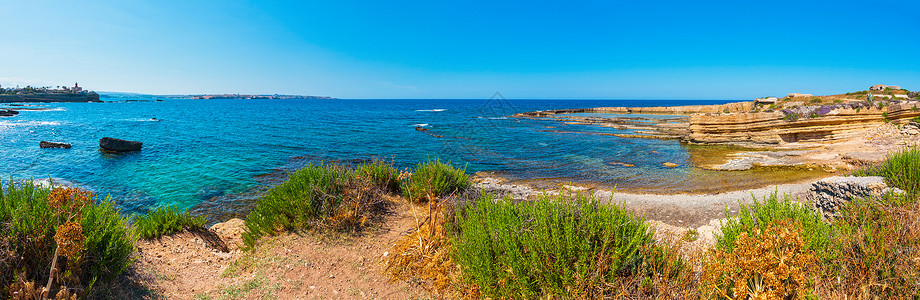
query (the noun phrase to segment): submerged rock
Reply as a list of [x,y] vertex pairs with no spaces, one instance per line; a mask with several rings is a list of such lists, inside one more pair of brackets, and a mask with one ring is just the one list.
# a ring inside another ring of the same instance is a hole
[[661,164],[665,167],[672,168],[678,167],[679,165],[674,163],[668,162]]
[[9,117],[17,115],[20,112],[13,110],[0,110],[0,117]]
[[44,141],[40,141],[40,148],[54,148],[69,149],[71,148],[71,144],[63,143],[50,142]]
[[114,138],[106,137],[100,138],[99,144],[102,151],[116,153],[126,152],[137,151],[141,150],[142,146],[142,142],[134,141],[123,140]]
[[837,217],[839,212],[846,204],[854,199],[863,198],[879,199],[887,193],[904,193],[900,189],[888,187],[883,177],[838,177],[826,178],[813,183],[809,193],[805,194],[805,199],[820,213],[825,220],[832,220]]

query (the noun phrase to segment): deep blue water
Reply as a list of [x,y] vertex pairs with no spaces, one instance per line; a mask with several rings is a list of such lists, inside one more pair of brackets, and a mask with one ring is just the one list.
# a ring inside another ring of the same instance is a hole
[[[638,187],[672,189],[683,184],[692,168],[688,166],[689,151],[676,140],[626,139],[611,136],[571,133],[576,132],[619,132],[612,128],[566,125],[556,121],[506,118],[513,113],[550,109],[610,106],[651,106],[725,103],[729,101],[527,100],[203,100],[167,99],[163,102],[126,102],[122,99],[105,99],[108,103],[63,103],[43,104],[49,111],[23,111],[16,117],[0,118],[0,175],[3,179],[58,178],[112,197],[125,211],[137,211],[157,205],[174,204],[187,208],[212,197],[243,192],[258,184],[254,178],[288,164],[295,157],[309,161],[348,161],[377,157],[394,162],[400,169],[430,158],[438,158],[466,167],[469,172],[494,171],[516,179],[551,178],[616,185],[623,190]],[[98,140],[103,137],[113,137],[144,142],[143,151],[120,155],[99,153]],[[72,143],[73,149],[40,149],[38,145],[42,140]],[[673,162],[682,166],[671,170],[660,166],[665,162]],[[634,164],[632,168],[611,165],[611,161]],[[415,126],[423,126],[430,131],[416,131]]]

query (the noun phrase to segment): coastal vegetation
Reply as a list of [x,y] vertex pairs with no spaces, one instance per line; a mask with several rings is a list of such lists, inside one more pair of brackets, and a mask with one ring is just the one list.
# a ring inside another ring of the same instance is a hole
[[[861,171],[866,175],[882,175],[889,185],[907,192],[886,194],[880,199],[852,199],[834,220],[826,221],[810,206],[778,193],[741,205],[737,215],[727,213],[710,244],[700,242],[703,234],[693,229],[671,235],[618,204],[603,203],[586,193],[545,194],[523,201],[470,191],[471,181],[464,170],[434,159],[420,163],[410,170],[399,171],[390,163],[378,160],[360,165],[327,164],[311,165],[291,173],[287,181],[266,192],[246,219],[242,240],[250,251],[261,247],[261,238],[289,231],[313,231],[321,234],[357,233],[380,221],[393,204],[417,207],[427,213],[408,234],[395,242],[385,259],[387,274],[396,280],[424,283],[432,294],[447,298],[617,298],[745,299],[864,298],[871,296],[908,299],[920,297],[920,208],[920,148],[915,146],[891,153],[885,162]],[[98,201],[92,193],[73,188],[48,188],[10,181],[0,194],[0,294],[91,297],[93,290],[114,280],[134,263],[136,238],[153,238],[203,226],[204,220],[174,206],[160,207],[132,219],[116,211],[109,200]]]
[[0,295],[23,299],[83,297],[91,293],[94,287],[110,283],[133,263],[135,238],[128,224],[128,219],[113,208],[113,204],[108,199],[97,202],[93,193],[73,188],[63,189],[53,189],[35,186],[30,183],[17,184],[10,180],[0,192],[0,284]]
[[321,229],[339,231],[351,231],[358,230],[368,222],[373,220],[382,212],[386,202],[384,194],[393,187],[392,176],[397,171],[390,165],[379,161],[370,165],[353,168],[337,164],[310,165],[291,174],[287,181],[269,191],[257,204],[246,219],[247,230],[243,235],[243,239],[247,246],[253,247],[261,237],[277,234],[283,230]]
[[483,196],[471,204],[457,210],[451,234],[454,256],[462,272],[462,283],[467,284],[487,298],[605,298],[615,296],[627,289],[639,292],[630,283],[657,280],[674,281],[686,267],[682,260],[666,255],[667,249],[656,244],[649,226],[641,216],[633,215],[620,206],[600,204],[592,197],[583,194],[565,195],[544,195],[533,200],[516,204],[507,198],[495,198],[490,195]]
[[144,215],[138,215],[134,217],[133,227],[135,231],[140,238],[147,239],[151,239],[170,234],[186,229],[191,230],[202,230],[206,220],[202,216],[193,216],[186,210],[181,212],[175,205],[158,207]]
[[435,161],[430,160],[418,164],[411,175],[403,182],[402,189],[403,195],[408,199],[414,202],[424,202],[448,195],[448,194],[461,192],[470,186],[469,176],[465,172],[465,170],[457,169],[448,164],[443,163],[436,159]]

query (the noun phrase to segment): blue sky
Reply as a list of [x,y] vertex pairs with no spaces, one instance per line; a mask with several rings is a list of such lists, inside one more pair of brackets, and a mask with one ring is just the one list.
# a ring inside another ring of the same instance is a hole
[[344,98],[487,98],[498,90],[508,98],[599,99],[743,99],[794,92],[824,94],[864,89],[875,83],[896,84],[920,91],[920,1],[584,1],[580,2],[494,1],[177,1],[5,1],[0,7],[0,85],[61,85],[76,82],[93,90],[167,94],[210,93],[269,93],[323,95]]

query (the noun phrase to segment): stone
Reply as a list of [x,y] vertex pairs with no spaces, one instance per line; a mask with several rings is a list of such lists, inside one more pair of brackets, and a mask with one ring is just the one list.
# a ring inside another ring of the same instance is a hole
[[13,116],[18,115],[19,112],[14,110],[0,110],[0,117],[9,117]]
[[668,162],[661,164],[665,167],[672,168],[678,167],[679,165],[674,163]]
[[237,218],[233,218],[224,222],[214,224],[208,229],[213,232],[225,240],[230,240],[239,239],[245,231],[245,221],[241,219]]
[[469,193],[473,195],[465,195],[469,199],[476,199],[479,195],[490,194],[494,195],[496,197],[510,197],[515,203],[527,200],[540,193],[529,186],[493,183],[474,183],[472,188]]
[[141,150],[142,146],[142,142],[124,140],[113,138],[108,137],[104,137],[100,139],[99,143],[101,150],[106,152],[119,153],[126,152],[137,151]]
[[888,187],[883,177],[845,177],[837,176],[823,179],[812,184],[812,188],[805,196],[806,201],[817,210],[825,220],[831,221],[838,216],[840,211],[846,204],[854,199],[861,198],[869,198],[877,200],[887,193],[904,193],[900,189]]
[[875,163],[883,161],[887,158],[887,153],[883,151],[857,151],[844,154],[842,158],[846,161],[850,162],[857,165],[862,165]]
[[40,148],[54,148],[69,149],[72,147],[71,144],[63,143],[49,142],[45,141],[41,141],[40,144]]
[[427,131],[431,129],[429,129],[421,126],[417,126],[416,125],[415,130],[420,131]]

